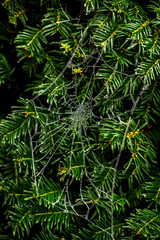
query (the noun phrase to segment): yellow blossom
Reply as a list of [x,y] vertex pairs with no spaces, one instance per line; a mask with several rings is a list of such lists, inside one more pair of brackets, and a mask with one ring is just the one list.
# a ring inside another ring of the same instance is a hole
[[66,173],[67,169],[68,168],[62,167],[61,167],[59,171],[59,175],[61,175],[65,173]]
[[65,53],[72,50],[69,44],[68,43],[64,44],[62,43],[60,48],[65,50],[64,51],[63,53]]
[[139,128],[137,131],[128,133],[127,136],[127,138],[134,138],[136,134],[137,135],[139,132]]
[[74,74],[79,73],[81,76],[82,72],[82,68],[77,68],[76,70],[76,68],[72,70],[72,74]]
[[117,13],[121,13],[122,11],[120,8],[117,12]]

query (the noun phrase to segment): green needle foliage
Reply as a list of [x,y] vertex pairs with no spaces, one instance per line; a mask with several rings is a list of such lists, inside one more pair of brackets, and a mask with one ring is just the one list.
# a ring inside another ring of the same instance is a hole
[[[17,92],[18,103],[12,109],[0,122],[0,164],[1,168],[0,181],[1,210],[0,239],[39,239],[44,240],[57,239],[61,240],[80,239],[110,240],[127,239],[160,239],[160,168],[158,159],[159,155],[160,133],[159,105],[160,101],[160,29],[160,0],[148,1],[148,5],[142,6],[135,1],[80,0],[71,1],[39,0],[29,1],[21,0],[6,0],[0,2],[0,9],[2,13],[0,20],[0,87],[7,92],[14,87]],[[3,101],[7,101],[6,95]]]

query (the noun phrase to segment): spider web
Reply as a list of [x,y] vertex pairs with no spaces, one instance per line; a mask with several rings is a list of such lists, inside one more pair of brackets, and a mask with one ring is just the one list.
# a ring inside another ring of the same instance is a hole
[[[32,161],[34,184],[36,194],[39,195],[41,179],[45,173],[50,168],[56,168],[59,175],[59,181],[62,188],[61,192],[57,198],[52,201],[47,199],[47,197],[42,196],[43,200],[48,203],[66,213],[69,213],[86,220],[90,224],[105,232],[110,235],[111,239],[114,239],[114,233],[113,229],[114,225],[114,196],[117,173],[119,163],[124,147],[126,137],[134,111],[143,93],[148,87],[141,78],[143,86],[138,98],[134,100],[133,91],[133,87],[139,76],[135,77],[135,73],[131,75],[119,72],[107,63],[96,45],[94,49],[86,58],[85,66],[82,70],[82,75],[75,74],[69,84],[64,83],[57,91],[61,91],[65,94],[59,97],[57,103],[57,108],[51,103],[45,105],[41,100],[41,95],[49,91],[53,98],[57,96],[57,92],[52,93],[51,88],[64,74],[69,67],[73,69],[76,67],[73,62],[76,51],[81,48],[81,43],[88,28],[88,26],[82,34],[78,44],[68,62],[62,71],[46,89],[34,97],[30,102],[34,107],[37,118],[40,118],[39,111],[43,111],[50,116],[52,115],[52,119],[48,118],[41,120],[35,126],[34,132],[28,129],[30,140],[30,144],[32,155]],[[116,157],[111,158],[109,163],[103,163],[100,158],[96,154],[91,143],[94,145],[94,140],[90,134],[97,126],[103,128],[106,120],[117,119],[117,127],[123,124],[125,127],[122,143]],[[116,98],[112,98],[117,91],[116,89],[109,93],[105,84],[99,93],[95,95],[95,77],[102,63],[111,70],[121,75],[124,79],[130,78],[129,86],[130,85],[129,91],[124,96]],[[91,212],[94,207],[93,192],[99,200],[103,199],[110,207],[111,233],[91,220]],[[97,177],[96,172],[100,175],[104,173],[107,168],[113,171],[112,188],[108,192],[95,184]],[[79,168],[81,169],[76,182],[76,192],[78,192],[76,200],[71,196],[72,186],[71,184],[75,176],[74,169],[75,154],[80,158]],[[126,98],[131,100],[130,108],[120,113],[114,109],[114,105]],[[103,116],[97,109],[100,107],[98,99],[102,97],[107,100],[111,99],[111,105]],[[81,85],[84,80],[83,77],[88,71],[92,72],[83,92],[83,98],[81,92],[82,90]],[[67,140],[70,139],[70,143],[68,155],[67,164],[65,167],[65,159],[63,159],[63,151],[65,151]],[[53,149],[47,148],[48,141],[53,141]],[[125,113],[129,113],[128,118],[125,123],[122,119]],[[90,185],[92,192],[86,191],[86,184]],[[92,158],[93,166],[89,166],[89,162],[88,158]],[[59,167],[57,168],[57,163],[59,163]],[[83,205],[83,211],[80,210]],[[79,67],[83,63],[79,63]],[[41,157],[36,157],[40,154]],[[90,201],[87,200],[90,196]],[[38,130],[40,126],[41,131]],[[48,130],[46,133],[46,127]]]

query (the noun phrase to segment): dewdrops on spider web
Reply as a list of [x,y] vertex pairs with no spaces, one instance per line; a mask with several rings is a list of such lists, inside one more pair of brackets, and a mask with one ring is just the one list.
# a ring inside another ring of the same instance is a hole
[[85,126],[86,128],[88,124],[87,121],[89,119],[92,117],[92,111],[91,107],[86,105],[87,104],[80,104],[77,109],[73,112],[70,118],[71,118],[71,129],[72,127],[73,131],[77,131],[77,128],[80,132],[83,125],[84,128]]

